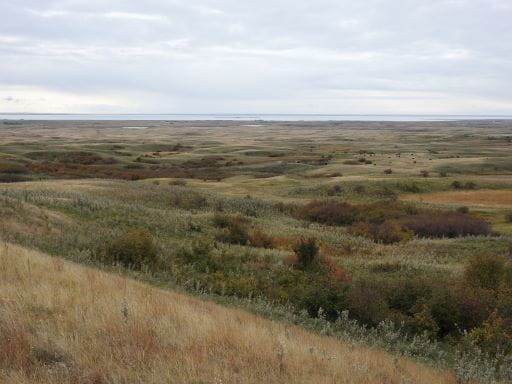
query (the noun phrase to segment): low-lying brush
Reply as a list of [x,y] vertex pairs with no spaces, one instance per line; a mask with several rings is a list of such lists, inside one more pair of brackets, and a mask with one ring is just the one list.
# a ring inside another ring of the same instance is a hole
[[214,225],[221,229],[214,238],[218,241],[231,244],[246,245],[250,241],[249,228],[249,220],[243,216],[240,215],[236,216],[232,216],[224,214],[217,214],[213,218]]
[[440,213],[414,215],[403,218],[401,222],[405,228],[414,232],[417,236],[424,237],[451,238],[462,236],[485,236],[491,234],[490,225],[485,221],[467,214],[458,212],[438,212]]
[[479,236],[491,234],[490,225],[485,221],[469,214],[467,209],[463,208],[456,211],[421,211],[411,206],[395,204],[385,204],[351,205],[347,203],[330,200],[315,200],[298,209],[293,214],[298,218],[333,226],[345,226],[352,225],[349,229],[352,234],[364,236],[385,244],[390,244],[410,239],[415,235],[422,237],[441,238],[445,237],[449,238],[465,236]]
[[102,255],[105,262],[118,263],[130,268],[140,269],[144,266],[152,266],[156,263],[157,257],[157,249],[152,234],[146,229],[136,229],[126,233],[112,241],[110,244],[108,244]]
[[322,201],[318,200],[314,200],[303,207],[296,212],[296,216],[299,218],[317,222],[329,225],[349,225],[356,221],[358,212],[356,208],[350,204],[331,200]]

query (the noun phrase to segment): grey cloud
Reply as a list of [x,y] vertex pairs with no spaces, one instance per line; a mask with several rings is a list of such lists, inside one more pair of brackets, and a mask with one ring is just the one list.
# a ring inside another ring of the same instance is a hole
[[[475,100],[481,100],[480,113],[506,113],[512,110],[512,90],[508,85],[512,76],[512,29],[511,24],[512,6],[509,0],[407,0],[396,2],[382,0],[348,1],[263,0],[258,2],[231,0],[174,1],[156,0],[140,1],[60,0],[8,0],[0,4],[3,19],[0,25],[0,87],[33,87],[76,94],[100,95],[109,94],[128,95],[143,111],[202,112],[201,108],[209,108],[205,112],[275,112],[318,112],[324,99],[324,112],[361,113],[423,112],[414,101],[424,97],[426,110],[451,108],[452,113],[475,112]],[[386,106],[373,100],[387,98],[391,101]]]

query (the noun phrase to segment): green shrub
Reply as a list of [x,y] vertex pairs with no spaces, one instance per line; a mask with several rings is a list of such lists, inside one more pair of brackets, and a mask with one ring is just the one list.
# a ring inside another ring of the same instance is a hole
[[233,216],[216,213],[213,220],[216,227],[221,228],[221,231],[216,235],[215,239],[218,241],[231,244],[246,245],[249,241],[250,238],[248,228],[249,220],[243,216]]
[[238,225],[223,229],[215,236],[215,240],[226,243],[231,244],[242,245],[246,245],[249,240],[249,234],[246,228],[242,226]]
[[352,317],[363,323],[374,327],[389,316],[389,310],[382,287],[377,283],[367,280],[355,282],[349,289],[347,295],[347,308]]
[[213,218],[213,224],[218,228],[227,228],[238,225],[242,225],[245,226],[249,224],[249,219],[241,215],[234,216],[232,215],[216,212]]
[[302,238],[298,243],[293,246],[294,253],[297,257],[298,265],[301,269],[307,269],[318,261],[318,256],[319,248],[314,238],[310,238],[306,239]]
[[487,320],[483,322],[482,326],[471,330],[467,336],[470,343],[477,346],[484,352],[494,356],[501,354],[507,355],[512,353],[512,333],[504,327],[504,322],[502,318],[498,316],[496,311],[491,314]]
[[461,309],[458,295],[454,290],[448,289],[444,286],[436,286],[428,303],[428,307],[432,318],[437,325],[438,333],[439,338],[447,335],[459,332],[458,322],[461,316]]
[[503,281],[506,275],[506,259],[503,257],[495,255],[475,255],[468,260],[465,268],[464,275],[466,283],[472,286],[488,289],[497,290]]
[[337,289],[333,289],[327,280],[320,276],[313,276],[313,278],[295,290],[295,293],[292,297],[294,304],[300,308],[306,310],[310,316],[315,317],[322,316],[329,320],[335,320],[337,317],[339,312],[345,305],[345,290]]
[[512,212],[509,212],[505,214],[505,221],[508,223],[512,223]]
[[107,249],[107,256],[109,261],[122,264],[122,265],[134,268],[139,269],[143,266],[150,266],[154,265],[157,259],[157,250],[152,234],[146,229],[135,229],[124,234],[113,241]]

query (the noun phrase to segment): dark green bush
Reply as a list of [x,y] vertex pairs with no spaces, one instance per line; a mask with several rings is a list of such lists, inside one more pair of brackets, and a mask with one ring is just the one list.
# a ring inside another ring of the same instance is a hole
[[334,289],[324,277],[320,276],[315,276],[295,290],[295,294],[292,296],[292,300],[296,306],[307,311],[310,316],[315,317],[319,316],[321,314],[329,320],[335,320],[340,310],[345,307],[345,290],[341,289]]
[[369,280],[362,280],[364,281],[359,281],[350,286],[347,294],[346,301],[347,308],[352,317],[363,323],[371,326],[375,326],[380,322],[387,318],[389,314],[389,309],[386,301],[385,294],[381,286],[378,284]]
[[298,243],[293,246],[293,249],[298,261],[298,266],[302,269],[306,269],[313,265],[317,263],[318,257],[319,248],[314,238],[310,238],[306,239],[302,238]]
[[227,214],[223,214],[217,211],[213,218],[213,224],[218,228],[229,228],[233,226],[247,226],[249,223],[249,219],[241,215],[234,216]]
[[124,234],[113,241],[107,249],[107,260],[111,262],[119,263],[126,266],[139,269],[143,266],[150,266],[154,265],[157,259],[157,249],[152,234],[146,229],[135,229]]
[[233,216],[216,213],[213,220],[216,227],[221,228],[221,231],[216,235],[215,239],[218,241],[231,244],[246,245],[250,239],[248,226],[249,222],[248,219],[243,216]]

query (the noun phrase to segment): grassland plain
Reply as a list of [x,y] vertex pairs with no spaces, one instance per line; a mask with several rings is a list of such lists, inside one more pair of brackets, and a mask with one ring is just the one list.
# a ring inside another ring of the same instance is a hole
[[[0,199],[1,235],[3,240],[101,268],[112,269],[160,286],[187,290],[215,300],[359,344],[369,344],[455,372],[458,381],[506,382],[511,379],[512,325],[512,267],[509,260],[512,250],[512,223],[508,199],[512,189],[512,123],[503,121],[391,123],[334,122],[316,123],[259,123],[257,128],[234,122],[11,122],[0,124]],[[304,264],[304,251],[310,249],[313,262]],[[136,125],[148,128],[135,130],[123,128]],[[307,248],[307,239],[314,239],[314,246]]]

